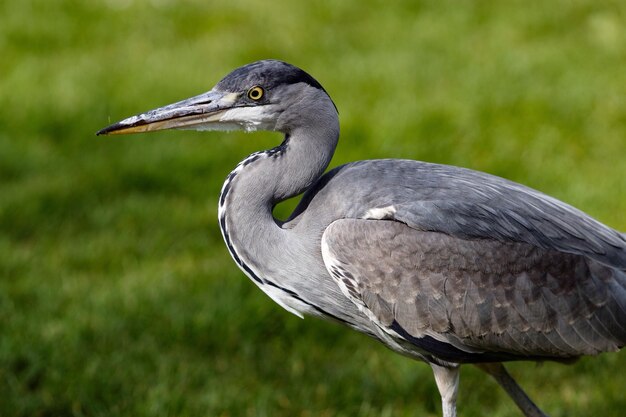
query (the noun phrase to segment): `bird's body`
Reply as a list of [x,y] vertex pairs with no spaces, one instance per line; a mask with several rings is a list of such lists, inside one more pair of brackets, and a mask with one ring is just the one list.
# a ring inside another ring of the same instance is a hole
[[[335,106],[319,83],[300,69],[278,61],[262,61],[237,69],[206,94],[122,121],[100,133],[132,132],[166,128],[233,128],[277,130],[285,134],[285,141],[276,148],[249,156],[227,177],[219,201],[219,223],[229,251],[240,268],[277,303],[297,315],[309,314],[336,320],[376,338],[398,352],[431,363],[442,396],[444,416],[454,416],[459,364],[475,363],[495,377],[527,415],[542,415],[497,362],[512,360],[571,360],[583,355],[617,350],[626,344],[626,239],[623,235],[566,204],[522,185],[472,170],[408,160],[370,160],[343,165],[322,176],[333,155],[340,132]],[[276,203],[304,192],[303,198],[291,217],[283,223],[271,215]]]
[[[391,334],[408,332],[413,338],[414,354],[428,354],[429,360],[447,362],[488,362],[519,359],[565,359],[619,348],[626,338],[626,272],[610,266],[615,258],[619,263],[621,236],[575,209],[528,188],[475,171],[408,160],[370,160],[340,166],[324,176],[309,189],[291,219],[281,225],[272,219],[238,231],[237,224],[250,225],[245,219],[229,219],[227,207],[220,210],[220,220],[233,257],[261,289],[292,312],[317,315],[335,319],[376,337],[396,350],[407,349],[380,331],[396,320],[396,329]],[[365,290],[387,302],[401,303],[387,318],[379,302],[359,303]],[[241,167],[227,184],[226,195],[219,201],[237,203],[237,176],[246,176]],[[253,165],[273,156],[257,153],[249,164],[251,182],[259,181]],[[244,194],[236,211],[239,217],[247,208],[264,204],[249,204],[253,197]],[[421,294],[412,294],[405,304],[399,300],[403,286],[416,293],[418,284],[426,299],[420,300]],[[368,268],[380,282],[366,281],[362,269]],[[437,346],[438,356],[423,352],[422,345]],[[252,254],[245,242],[264,241]],[[452,294],[464,294],[459,300],[444,297],[445,285]],[[480,215],[490,220],[478,227],[476,218]],[[618,330],[612,338],[602,324]],[[450,214],[440,217],[429,215],[433,210]],[[333,248],[324,258],[324,242]],[[387,253],[388,261],[381,264],[380,253]],[[357,292],[351,296],[343,281]],[[606,311],[619,311],[618,320]],[[569,216],[568,223],[560,223],[563,216]],[[597,324],[590,320],[600,314]]]

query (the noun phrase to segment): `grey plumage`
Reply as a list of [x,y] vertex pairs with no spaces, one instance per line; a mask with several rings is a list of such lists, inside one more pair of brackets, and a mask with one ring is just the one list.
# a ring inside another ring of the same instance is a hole
[[[344,219],[333,222],[323,235],[338,266],[332,273],[336,280],[345,280],[352,289],[350,296],[370,310],[382,326],[391,328],[394,321],[415,338],[430,336],[450,344],[464,352],[441,352],[437,357],[452,362],[491,362],[505,359],[548,358],[557,359],[617,350],[626,338],[626,327],[611,315],[617,310],[622,318],[626,312],[626,273],[606,266],[592,259],[551,250],[544,250],[528,244],[479,239],[466,240],[436,232],[421,232],[395,221]],[[384,254],[384,261],[368,255],[373,253]]]
[[[264,291],[283,307],[297,315],[310,314],[338,321],[378,339],[397,352],[430,362],[441,394],[444,417],[455,416],[459,364],[476,363],[504,387],[527,417],[543,415],[497,362],[512,360],[572,360],[582,355],[617,350],[626,344],[626,237],[567,204],[516,183],[472,170],[407,160],[378,160],[354,162],[337,168],[322,176],[332,157],[340,134],[336,107],[322,86],[303,70],[279,61],[265,60],[236,69],[207,93],[124,120],[102,130],[99,134],[131,133],[170,128],[212,130],[277,130],[286,136],[281,146],[253,154],[240,163],[227,178],[220,197],[219,222],[227,247],[239,267]],[[284,223],[273,218],[272,209],[279,201],[305,192],[293,215]]]

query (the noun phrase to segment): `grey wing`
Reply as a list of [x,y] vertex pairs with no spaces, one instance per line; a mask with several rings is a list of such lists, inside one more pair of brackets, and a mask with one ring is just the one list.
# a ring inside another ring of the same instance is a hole
[[[523,185],[484,173],[466,169],[436,165],[427,165],[427,174],[419,191],[406,194],[406,199],[392,202],[396,210],[395,219],[417,228],[446,233],[454,236],[468,238],[488,238],[506,242],[510,241],[527,243],[545,249],[553,249],[563,252],[585,255],[613,267],[626,270],[626,240],[624,235],[608,227],[572,206]],[[433,187],[425,192],[424,185]]]
[[460,238],[437,232],[420,231],[399,222],[388,220],[343,219],[334,222],[325,230],[322,240],[322,252],[327,269],[346,295],[382,329],[395,338],[408,341],[418,349],[445,360],[460,362],[472,362],[524,358],[565,358],[619,349],[626,341],[626,273],[583,256],[543,249],[530,244],[481,239]]
[[626,236],[606,226],[573,207],[528,187],[488,174],[463,168],[405,160],[373,160],[359,162],[339,167],[324,177],[319,188],[313,188],[303,200],[305,206],[310,201],[315,204],[315,193],[337,193],[318,199],[319,204],[345,204],[341,211],[346,217],[391,219],[404,223],[418,230],[439,232],[465,239],[484,238],[507,242],[527,243],[544,249],[583,255],[615,268],[626,270]]

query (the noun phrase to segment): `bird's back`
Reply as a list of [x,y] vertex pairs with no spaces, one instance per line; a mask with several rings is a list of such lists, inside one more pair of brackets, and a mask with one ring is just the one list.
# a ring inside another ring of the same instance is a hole
[[330,171],[306,192],[292,217],[305,222],[326,222],[342,218],[364,218],[380,209],[393,207],[394,213],[389,215],[389,219],[400,221],[418,230],[435,231],[462,238],[491,239],[504,242],[520,242],[543,248],[587,256],[614,268],[626,270],[626,235],[614,230],[574,207],[526,186],[486,173],[458,167],[410,160],[385,159],[360,161],[340,166]]

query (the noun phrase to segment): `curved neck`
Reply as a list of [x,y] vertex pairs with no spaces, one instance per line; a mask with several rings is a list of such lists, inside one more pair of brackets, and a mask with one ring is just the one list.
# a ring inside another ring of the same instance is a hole
[[230,173],[225,182],[220,197],[220,214],[229,217],[230,221],[239,225],[248,225],[264,218],[263,213],[270,216],[274,206],[282,201],[300,194],[312,185],[324,172],[331,160],[338,141],[338,131],[317,132],[314,136],[310,130],[299,129],[287,134],[282,144],[272,149],[255,153],[245,159]]
[[220,228],[232,257],[241,269],[267,294],[282,307],[299,316],[306,313],[339,320],[362,331],[368,327],[368,320],[349,299],[342,295],[339,287],[328,273],[321,255],[321,237],[333,208],[329,207],[324,220],[318,216],[325,213],[310,213],[312,222],[303,222],[291,228],[284,228],[272,215],[273,208],[278,202],[301,193],[314,184],[329,164],[337,144],[339,133],[338,117],[331,100],[324,92],[325,100],[309,101],[320,105],[316,108],[297,109],[298,103],[292,105],[296,110],[290,114],[298,116],[297,120],[289,118],[289,113],[277,121],[276,130],[285,132],[285,141],[278,147],[251,155],[239,164],[229,175],[223,187],[219,207]]
[[[273,207],[279,202],[303,192],[320,177],[330,162],[338,141],[339,131],[336,112],[332,111],[332,117],[322,118],[319,113],[313,115],[315,123],[309,122],[308,127],[295,127],[285,134],[285,141],[279,147],[253,154],[241,162],[229,175],[222,189],[219,207],[220,226],[229,250],[240,268],[277,302],[292,312],[306,311],[298,300],[304,302],[297,293],[308,294],[312,292],[301,286],[314,285],[314,279],[309,283],[302,281],[294,271],[306,266],[302,264],[317,264],[318,274],[324,272],[323,262],[304,258],[317,256],[320,249],[308,248],[315,240],[295,239],[288,230],[282,229],[272,214]],[[276,299],[281,297],[271,292],[283,290],[289,299]]]

